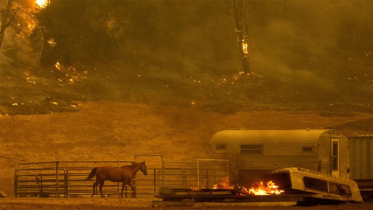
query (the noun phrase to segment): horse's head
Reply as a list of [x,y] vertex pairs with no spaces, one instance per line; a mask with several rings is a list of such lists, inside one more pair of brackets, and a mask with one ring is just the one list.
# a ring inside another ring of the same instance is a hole
[[149,174],[147,172],[147,168],[145,162],[146,161],[143,161],[140,168],[140,172],[141,170],[145,176],[146,175]]

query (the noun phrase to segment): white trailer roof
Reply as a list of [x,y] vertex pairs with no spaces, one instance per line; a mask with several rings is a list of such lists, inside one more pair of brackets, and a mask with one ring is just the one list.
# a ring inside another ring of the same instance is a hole
[[325,134],[329,135],[337,136],[339,135],[345,137],[345,135],[337,130],[329,129],[319,129],[315,130],[311,129],[306,129],[302,130],[226,130],[220,131],[213,135],[211,139],[211,143],[228,142],[234,143],[235,142],[242,142],[246,141],[253,142],[259,141],[260,142],[276,141],[281,142],[282,140],[286,141],[293,140],[298,141],[313,142],[317,142],[321,135]]

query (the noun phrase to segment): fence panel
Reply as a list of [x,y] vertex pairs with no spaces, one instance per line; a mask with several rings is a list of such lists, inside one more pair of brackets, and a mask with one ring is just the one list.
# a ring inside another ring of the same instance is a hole
[[157,174],[157,183],[162,183],[158,186],[168,186],[178,188],[212,188],[223,181],[227,178],[229,174],[228,167],[228,160],[217,160],[213,159],[211,160],[199,160],[191,162],[165,162],[163,169],[156,172]]
[[[55,162],[47,162],[18,164],[15,173],[15,197],[79,197],[90,196],[93,191],[93,185],[94,181],[86,179],[93,167],[108,165],[108,166],[117,167],[124,165],[129,165],[134,161],[59,161]],[[153,196],[158,193],[160,186],[166,186],[180,188],[211,188],[216,184],[218,184],[228,176],[228,161],[224,160],[199,160],[191,162],[165,162],[162,160],[161,168],[155,165],[147,168],[148,174],[145,176],[139,171],[133,181],[137,194],[141,196]],[[115,196],[119,195],[123,184],[108,181],[104,183],[103,192],[104,196]],[[131,189],[126,186],[124,193],[126,197],[131,193]],[[98,196],[100,192],[95,192]]]
[[[50,162],[32,163],[18,164],[15,174],[15,197],[32,197],[36,196],[41,197],[70,197],[91,195],[93,190],[93,180],[85,180],[93,167],[106,165],[114,167],[131,164],[132,161],[58,161],[56,162]],[[103,191],[107,195],[117,195],[119,191],[119,183],[108,182],[103,186]]]

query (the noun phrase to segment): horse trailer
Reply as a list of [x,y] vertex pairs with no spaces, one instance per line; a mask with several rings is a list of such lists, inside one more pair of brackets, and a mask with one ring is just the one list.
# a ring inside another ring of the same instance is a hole
[[363,135],[358,135],[354,136],[349,136],[350,160],[351,171],[350,172],[350,178],[357,182],[361,192],[365,199],[373,200],[373,136]]
[[347,136],[338,130],[330,129],[316,130],[307,129],[303,130],[225,130],[218,132],[212,136],[209,147],[209,154],[216,157],[229,159],[231,167],[231,182],[248,186],[260,180],[263,176],[271,171],[285,168],[294,167],[304,168],[334,175],[334,176],[344,178],[349,178],[350,174],[349,145],[349,140]]
[[361,135],[355,136],[349,136],[350,160],[351,170],[350,174],[350,178],[356,180],[373,180],[373,136]]

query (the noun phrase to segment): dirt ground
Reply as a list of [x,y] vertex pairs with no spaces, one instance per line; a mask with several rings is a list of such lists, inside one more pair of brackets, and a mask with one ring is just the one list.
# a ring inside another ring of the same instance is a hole
[[[171,202],[160,202],[161,200],[149,198],[116,199],[114,198],[105,199],[99,198],[5,198],[0,200],[0,210],[33,210],[42,209],[65,210],[102,210],[106,209],[117,210],[121,209],[132,210],[139,209],[143,210],[148,209],[152,209],[156,210],[161,209],[175,209],[179,210],[188,209],[211,209],[218,210],[241,209],[272,210],[270,209],[279,210],[287,209],[294,210],[363,210],[373,210],[373,202],[351,203],[347,203],[336,205],[321,205],[303,206],[295,205],[288,206],[289,203],[280,204],[280,203],[231,203],[215,203]],[[268,205],[266,206],[259,206],[261,205]]]
[[[232,209],[232,207],[219,204],[208,206],[200,203],[188,206],[166,206],[162,204],[152,205],[152,200],[132,199],[128,200],[89,198],[54,199],[50,198],[14,198],[14,171],[17,163],[56,161],[133,160],[133,154],[163,154],[165,161],[193,161],[197,159],[209,158],[205,152],[212,135],[220,130],[233,129],[306,129],[336,128],[348,135],[359,134],[373,134],[370,125],[373,121],[373,114],[367,113],[351,113],[325,116],[317,112],[305,111],[284,111],[264,110],[241,112],[230,114],[225,114],[188,107],[181,108],[105,102],[90,102],[79,104],[79,111],[70,113],[54,113],[46,115],[14,116],[0,116],[0,190],[5,193],[8,197],[0,199],[0,210],[7,209],[59,209],[63,210],[82,209],[117,209],[125,207],[127,209]],[[276,207],[276,209],[373,209],[373,203],[362,203],[358,204],[346,204],[335,206],[291,207]],[[235,209],[275,209],[271,207],[235,206]]]

